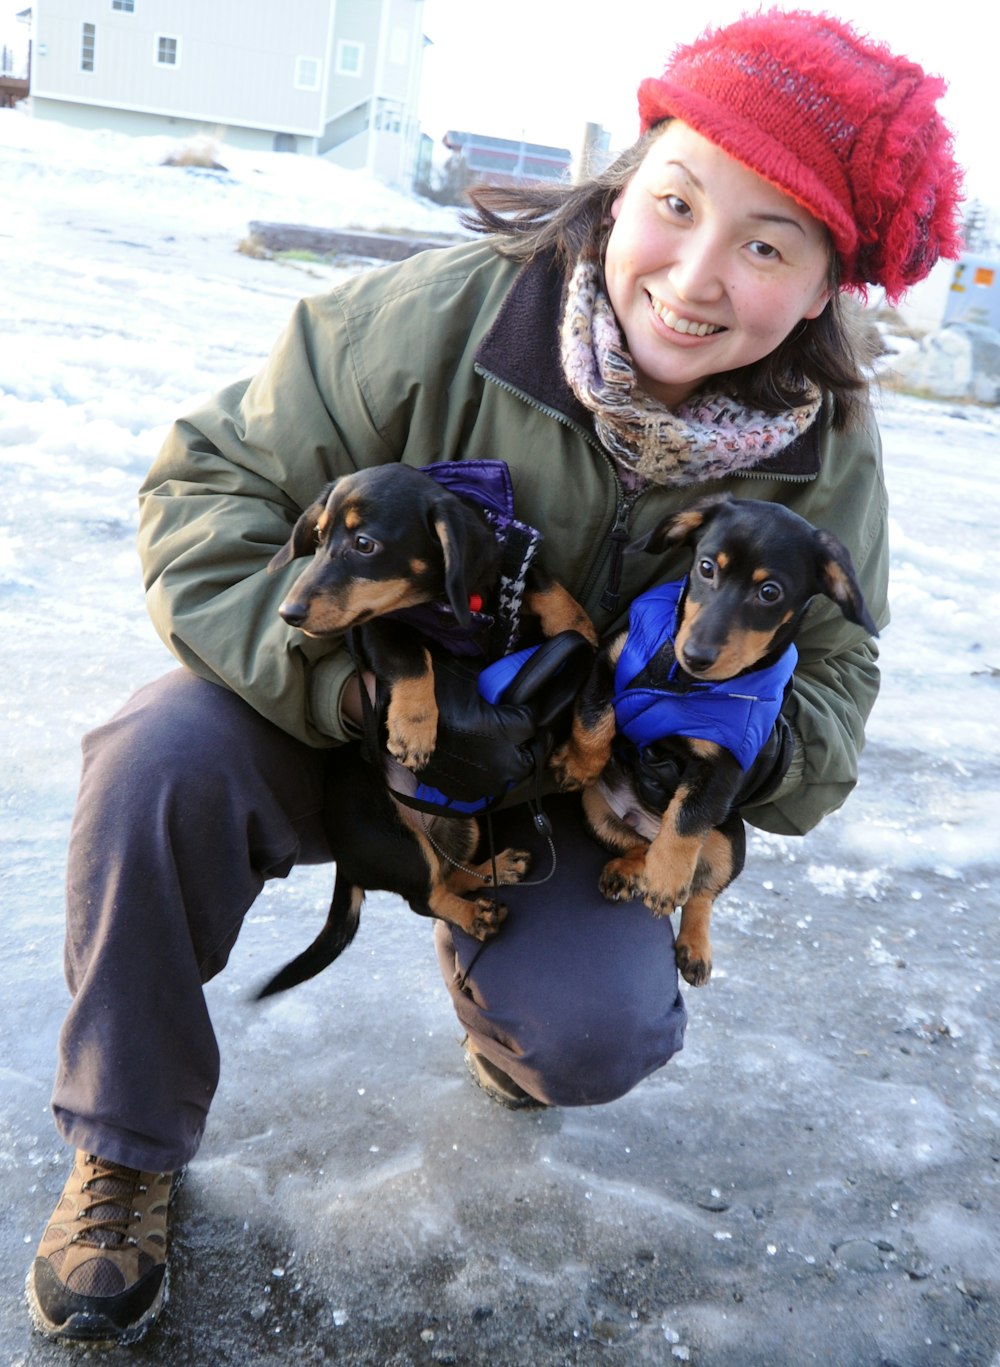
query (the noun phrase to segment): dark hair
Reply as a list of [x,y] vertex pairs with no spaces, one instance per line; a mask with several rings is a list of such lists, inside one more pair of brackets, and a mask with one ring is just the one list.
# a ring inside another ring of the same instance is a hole
[[[554,252],[567,280],[581,256],[602,261],[612,225],[611,206],[632,180],[652,143],[663,133],[664,122],[655,125],[604,170],[579,183],[541,183],[519,187],[477,186],[467,193],[473,209],[462,216],[466,228],[495,235],[497,253],[526,262],[545,250]],[[865,321],[861,310],[838,291],[839,261],[830,244],[831,298],[819,317],[805,321],[774,350],[758,362],[712,378],[735,398],[752,407],[774,415],[805,403],[810,382],[832,397],[832,425],[840,430],[851,426],[864,408],[870,380],[870,368],[881,347],[876,330]]]

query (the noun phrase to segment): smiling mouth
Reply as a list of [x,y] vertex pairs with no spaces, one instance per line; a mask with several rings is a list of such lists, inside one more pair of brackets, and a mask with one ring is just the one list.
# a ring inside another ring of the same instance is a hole
[[702,337],[726,331],[724,326],[700,322],[677,315],[674,311],[651,295],[649,295],[651,306],[658,318],[670,329],[680,334]]

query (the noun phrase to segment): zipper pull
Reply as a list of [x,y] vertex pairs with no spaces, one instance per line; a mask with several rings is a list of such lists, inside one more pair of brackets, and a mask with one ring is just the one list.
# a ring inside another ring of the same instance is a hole
[[624,501],[618,505],[615,523],[610,532],[611,550],[606,585],[600,601],[601,609],[610,612],[617,612],[619,605],[623,549],[630,538],[629,527],[630,504]]

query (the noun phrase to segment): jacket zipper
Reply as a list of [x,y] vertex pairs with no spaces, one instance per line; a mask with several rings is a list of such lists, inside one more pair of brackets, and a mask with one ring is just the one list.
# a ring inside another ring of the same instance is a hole
[[[540,401],[476,363],[475,370],[486,379],[541,413],[558,421],[583,437],[605,460],[611,473],[616,488],[616,503],[614,523],[609,533],[610,551],[604,562],[607,566],[607,577],[600,601],[600,609],[614,613],[619,611],[622,563],[625,547],[630,539],[630,525],[632,512],[643,491],[639,490],[629,494],[625,492],[617,475],[612,458],[594,435],[559,410]],[[596,564],[586,583],[587,593],[598,576],[603,565]]]
[[806,483],[816,479],[816,473],[809,473],[801,474],[784,471],[772,474],[755,469],[731,470],[726,477],[736,479],[740,478],[749,479],[767,479],[778,480],[790,483]]
[[626,495],[617,481],[619,494],[614,523],[609,533],[610,547],[605,586],[600,601],[600,609],[616,615],[619,609],[622,565],[625,548],[631,537],[630,527],[631,515],[636,503],[641,495],[641,490]]

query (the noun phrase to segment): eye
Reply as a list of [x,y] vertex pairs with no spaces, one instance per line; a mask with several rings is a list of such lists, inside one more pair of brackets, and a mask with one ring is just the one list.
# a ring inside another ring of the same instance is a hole
[[379,548],[378,542],[363,534],[358,534],[354,539],[352,544],[354,549],[360,554],[366,556],[374,554]]
[[784,595],[781,586],[777,583],[773,581],[767,581],[760,585],[757,595],[760,601],[768,605],[772,605],[781,601]]
[[681,197],[674,194],[667,194],[662,197],[662,203],[675,215],[683,218],[687,218],[691,217],[691,208]]
[[697,564],[697,572],[700,578],[710,581],[714,578],[716,570],[716,564],[711,558],[701,558]]
[[762,260],[779,260],[781,255],[779,251],[772,245],[756,239],[748,244],[748,250],[755,256]]

